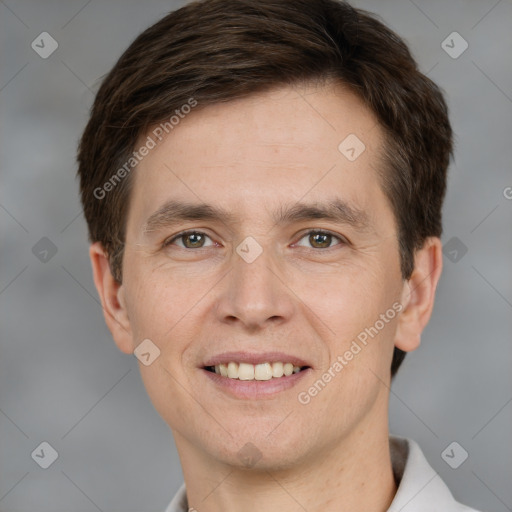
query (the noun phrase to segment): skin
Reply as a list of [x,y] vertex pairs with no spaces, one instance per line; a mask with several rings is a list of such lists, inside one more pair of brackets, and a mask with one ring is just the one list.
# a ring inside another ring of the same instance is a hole
[[[415,269],[409,281],[402,280],[395,218],[376,177],[384,138],[377,120],[355,95],[338,85],[322,85],[280,88],[248,98],[194,110],[142,160],[136,171],[128,218],[122,285],[113,280],[102,246],[97,242],[89,248],[95,283],[103,304],[106,322],[119,349],[129,355],[147,337],[162,351],[150,366],[138,365],[151,402],[172,430],[180,456],[190,507],[202,511],[306,510],[310,511],[386,511],[396,492],[388,444],[388,407],[391,363],[394,345],[407,352],[419,347],[421,333],[430,317],[442,264],[440,239],[430,237],[415,255]],[[235,349],[252,352],[282,351],[305,359],[313,369],[295,386],[266,399],[245,399],[232,397],[206,378],[200,364],[210,356]],[[365,212],[370,223],[367,230],[320,218],[276,226],[271,213],[298,201],[323,203],[336,196]],[[185,221],[146,232],[143,228],[148,217],[170,198],[221,206],[233,214],[233,222]],[[316,382],[349,347],[358,334],[374,324],[396,301],[404,307],[306,406],[296,396]],[[352,163],[337,148],[348,134],[356,134],[365,144],[366,150]],[[234,250],[248,235],[256,239],[264,252],[249,264]],[[189,228],[205,234],[204,247],[194,248],[194,240],[181,238],[162,248],[163,241]],[[252,468],[245,467],[237,452],[250,441],[260,458]],[[334,238],[314,242],[315,229],[329,230]]]

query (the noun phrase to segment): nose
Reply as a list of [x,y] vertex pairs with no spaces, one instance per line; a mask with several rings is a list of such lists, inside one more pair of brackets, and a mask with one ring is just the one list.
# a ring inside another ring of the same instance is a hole
[[286,284],[285,279],[275,256],[269,248],[265,248],[261,254],[252,262],[248,262],[236,252],[233,253],[232,262],[232,269],[221,283],[222,288],[218,301],[216,311],[220,321],[233,324],[240,323],[248,330],[257,330],[270,323],[275,324],[285,322],[290,319],[294,311],[293,294]]

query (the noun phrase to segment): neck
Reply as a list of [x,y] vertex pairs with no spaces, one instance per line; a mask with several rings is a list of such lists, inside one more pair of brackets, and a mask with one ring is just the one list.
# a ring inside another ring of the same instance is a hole
[[335,510],[339,512],[385,512],[389,507],[397,490],[391,463],[386,415],[386,423],[382,424],[382,414],[377,424],[369,418],[365,426],[360,426],[347,437],[328,445],[320,452],[306,456],[299,463],[288,469],[265,470],[243,469],[222,463],[206,454],[175,432],[176,444],[180,455],[187,491],[189,510],[195,509],[200,512],[230,512],[235,511],[254,512],[264,510],[323,512]]

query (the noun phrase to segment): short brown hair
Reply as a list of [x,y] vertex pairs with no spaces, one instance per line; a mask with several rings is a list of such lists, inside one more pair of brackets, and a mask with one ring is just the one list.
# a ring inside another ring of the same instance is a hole
[[[109,188],[108,200],[98,199],[98,192],[130,158],[140,137],[148,133],[149,128],[163,121],[192,98],[201,107],[247,96],[283,85],[328,81],[338,82],[354,91],[375,115],[385,133],[384,160],[379,178],[396,218],[403,279],[409,279],[414,267],[414,250],[421,248],[428,236],[441,236],[441,210],[446,188],[446,175],[452,150],[452,135],[446,104],[438,87],[419,70],[405,43],[372,14],[336,0],[203,0],[192,2],[169,14],[140,34],[123,54],[101,84],[79,146],[78,157],[81,198],[91,242],[101,242],[109,258],[112,274],[121,283],[126,220],[132,181],[129,174]],[[394,376],[406,353],[395,348],[391,370]]]

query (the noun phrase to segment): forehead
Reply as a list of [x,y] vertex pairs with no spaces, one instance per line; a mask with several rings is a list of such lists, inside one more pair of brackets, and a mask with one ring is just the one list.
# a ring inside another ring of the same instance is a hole
[[348,202],[357,203],[360,208],[371,201],[373,195],[382,196],[377,178],[383,135],[375,117],[355,94],[341,87],[330,85],[312,85],[299,87],[281,87],[245,98],[201,108],[200,104],[189,114],[183,117],[173,130],[160,141],[156,145],[138,165],[133,177],[134,183],[129,217],[146,218],[170,199],[181,198],[196,202],[220,203],[231,209],[246,210],[252,205],[263,215],[273,205],[299,201],[302,197],[318,203],[328,193],[331,198],[334,192]]

